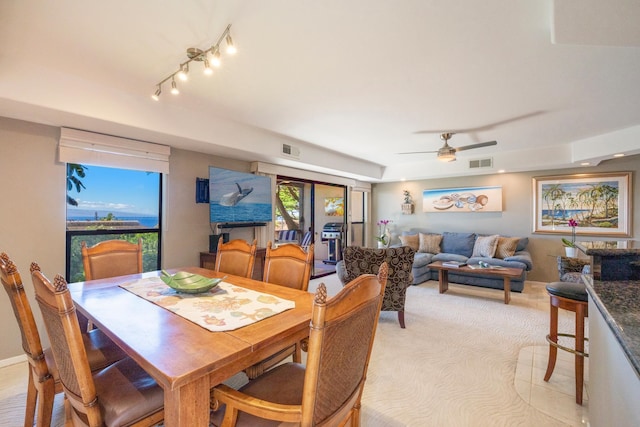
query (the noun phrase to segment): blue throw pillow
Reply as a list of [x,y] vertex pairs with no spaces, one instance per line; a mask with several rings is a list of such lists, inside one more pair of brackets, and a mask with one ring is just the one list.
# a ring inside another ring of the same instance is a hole
[[528,244],[529,239],[526,237],[524,237],[520,239],[516,248],[516,252],[525,250]]
[[471,257],[476,239],[476,233],[470,233],[444,232],[442,242],[441,244],[442,252],[463,255],[467,257]]

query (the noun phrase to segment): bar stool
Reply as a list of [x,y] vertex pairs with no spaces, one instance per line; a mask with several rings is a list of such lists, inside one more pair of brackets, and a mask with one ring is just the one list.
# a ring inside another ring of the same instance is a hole
[[[589,340],[584,335],[584,327],[585,319],[588,315],[588,295],[584,284],[571,282],[554,282],[548,284],[546,288],[550,296],[550,333],[545,337],[550,344],[549,351],[548,365],[543,381],[549,381],[555,367],[558,347],[559,349],[575,354],[576,403],[582,405],[584,376],[584,358],[589,356],[584,351],[584,342]],[[563,333],[558,333],[558,308],[575,312],[575,335]],[[575,349],[558,344],[558,336],[575,338]]]

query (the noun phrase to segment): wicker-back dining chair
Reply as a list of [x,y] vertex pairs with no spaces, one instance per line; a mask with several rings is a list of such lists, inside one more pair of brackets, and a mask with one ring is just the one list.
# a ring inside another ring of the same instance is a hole
[[[267,245],[263,275],[263,281],[274,284],[300,290],[307,291],[314,260],[314,247],[312,243],[306,250],[296,244],[284,244],[274,248],[270,240]],[[292,355],[295,363],[301,363],[301,342],[284,349],[264,360],[246,369],[245,373],[251,379],[255,378]]]
[[109,240],[100,242],[88,248],[86,242],[81,242],[81,251],[86,280],[92,280],[119,276],[139,273],[143,273],[142,248],[142,239],[140,238],[137,243],[132,243],[125,240]]
[[221,240],[218,241],[218,246],[216,256],[215,271],[219,272],[243,277],[252,278],[257,248],[257,240],[253,240],[252,245],[241,239],[235,239],[225,243]]
[[130,358],[125,358],[96,372],[91,369],[76,316],[76,310],[65,280],[61,275],[56,275],[53,284],[42,274],[37,263],[32,263],[31,272],[37,301],[43,316],[65,396],[66,425],[81,426],[152,426],[162,421],[164,416],[164,396],[162,388],[141,368]]
[[[226,427],[235,426],[282,425],[279,423],[293,423],[304,426],[321,425],[359,425],[361,400],[387,277],[388,268],[385,262],[380,268],[378,276],[362,275],[345,286],[335,297],[327,299],[326,288],[322,283],[316,293],[313,305],[309,339],[309,349],[306,367],[296,363],[288,363],[280,365],[237,390],[222,384],[212,390],[213,425]],[[271,425],[265,419],[275,421]]]
[[[14,262],[3,251],[0,255],[0,279],[8,296],[21,333],[23,350],[27,358],[29,370],[29,377],[27,385],[27,396],[24,425],[33,426],[35,421],[37,426],[50,426],[55,394],[62,392],[62,387],[59,379],[57,366],[50,348],[43,348],[34,315],[25,291],[21,276]],[[125,353],[101,332],[96,330],[82,336],[92,370],[102,369],[125,357]]]

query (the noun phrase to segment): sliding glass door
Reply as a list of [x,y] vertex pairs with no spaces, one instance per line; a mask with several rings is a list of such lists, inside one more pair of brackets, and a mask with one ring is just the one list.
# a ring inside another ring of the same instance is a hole
[[[304,245],[314,243],[314,255],[315,259],[312,277],[319,277],[335,272],[335,265],[341,258],[342,250],[345,244],[346,220],[346,187],[338,185],[281,176],[277,176],[276,186],[276,218],[274,242],[279,243],[293,242]],[[341,234],[327,233],[328,228],[334,229],[338,228]]]

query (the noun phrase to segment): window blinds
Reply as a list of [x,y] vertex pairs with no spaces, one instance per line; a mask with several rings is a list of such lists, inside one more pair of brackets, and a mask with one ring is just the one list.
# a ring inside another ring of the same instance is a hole
[[145,142],[62,127],[58,149],[59,162],[74,163],[146,171],[150,172],[169,173],[169,163],[170,147],[163,145]]

